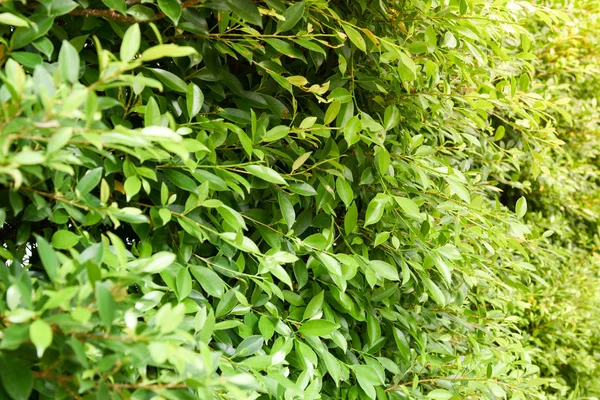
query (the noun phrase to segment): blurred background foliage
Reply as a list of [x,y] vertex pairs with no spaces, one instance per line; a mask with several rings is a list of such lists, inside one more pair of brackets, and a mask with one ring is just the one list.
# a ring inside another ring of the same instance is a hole
[[49,0],[0,3],[0,254],[7,268],[0,268],[0,398],[238,399],[595,399],[600,394],[598,209],[598,6],[595,1],[415,0],[394,1],[274,0]]

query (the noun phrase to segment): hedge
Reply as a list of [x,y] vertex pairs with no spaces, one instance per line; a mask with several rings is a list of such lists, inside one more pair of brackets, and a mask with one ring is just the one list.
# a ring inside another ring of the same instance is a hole
[[599,231],[598,105],[599,9],[594,0],[547,0],[536,2],[497,0],[307,0],[303,1],[265,0],[45,0],[0,3],[0,251],[5,267],[0,269],[0,397],[12,399],[480,399],[570,399],[599,397],[600,356]]

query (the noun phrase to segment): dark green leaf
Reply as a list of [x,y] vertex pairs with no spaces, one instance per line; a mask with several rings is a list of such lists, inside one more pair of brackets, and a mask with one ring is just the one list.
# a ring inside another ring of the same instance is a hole
[[33,388],[33,377],[29,368],[18,358],[2,355],[0,358],[0,379],[3,388],[12,400],[25,400],[29,399]]
[[304,1],[301,1],[292,5],[282,14],[285,19],[284,21],[278,21],[277,26],[277,31],[282,32],[288,31],[293,28],[304,15],[305,5]]
[[158,5],[161,11],[163,12],[177,25],[178,22],[181,15],[182,10],[181,6],[177,0],[158,0]]
[[257,26],[262,27],[262,19],[258,9],[251,0],[225,0],[225,4],[232,10],[235,15],[248,22],[252,24]]

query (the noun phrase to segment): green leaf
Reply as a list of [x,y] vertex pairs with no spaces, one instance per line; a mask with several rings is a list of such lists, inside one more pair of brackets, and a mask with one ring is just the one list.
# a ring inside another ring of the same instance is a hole
[[259,330],[261,334],[267,342],[273,336],[275,329],[269,318],[264,315],[260,317],[258,324]]
[[141,34],[139,24],[133,24],[128,28],[123,37],[120,49],[120,57],[122,62],[128,62],[132,60],[137,53],[140,47],[141,38]]
[[259,351],[262,347],[265,339],[259,335],[253,335],[246,338],[240,343],[236,349],[235,354],[242,357],[250,356],[254,354]]
[[366,213],[364,226],[372,225],[378,222],[382,218],[385,208],[386,202],[377,198],[375,198],[369,202]]
[[352,369],[356,377],[360,377],[366,382],[370,385],[376,386],[384,384],[382,378],[378,375],[376,371],[372,366],[368,365],[352,365]]
[[85,175],[80,179],[76,186],[76,189],[79,193],[81,197],[87,194],[99,184],[102,177],[102,173],[103,169],[102,167],[98,167],[87,171]]
[[153,72],[161,82],[165,84],[169,88],[175,91],[182,93],[187,93],[187,86],[181,78],[174,74],[168,71],[162,69],[156,68],[150,68],[149,70]]
[[172,58],[189,56],[198,53],[193,47],[185,46],[180,46],[173,44],[163,44],[151,47],[144,51],[141,56],[141,60],[145,62],[150,61],[156,60],[164,57],[168,57]]
[[304,335],[311,336],[326,336],[332,333],[338,329],[339,325],[333,322],[326,320],[310,320],[303,323],[299,329],[299,332]]
[[218,298],[220,298],[223,296],[225,289],[225,284],[221,278],[215,272],[210,269],[198,265],[190,264],[190,270],[192,274],[200,284],[205,291],[211,296]]
[[185,314],[185,308],[184,304],[180,303],[174,307],[169,303],[163,305],[157,313],[155,319],[155,323],[159,330],[162,335],[167,334],[176,330],[183,321]]
[[347,208],[349,207],[352,202],[354,198],[354,194],[350,185],[344,178],[338,177],[336,180],[336,187],[337,193],[340,198]]
[[188,297],[192,290],[192,280],[187,268],[181,268],[177,274],[176,279],[177,297],[180,302],[187,297]]
[[341,265],[339,261],[333,257],[325,253],[320,253],[319,252],[318,257],[326,268],[332,275],[337,276],[342,276],[342,272]]
[[265,136],[263,137],[263,141],[268,142],[270,142],[278,140],[283,138],[287,136],[289,132],[289,127],[282,125],[273,128],[266,132]]
[[341,108],[341,104],[339,100],[333,100],[326,111],[324,118],[324,124],[327,125],[333,121],[337,116]]
[[398,353],[406,363],[409,363],[411,359],[410,346],[408,341],[405,336],[401,330],[397,328],[393,328],[394,337],[399,353]]
[[361,140],[360,139],[360,133],[362,129],[362,124],[357,116],[352,116],[347,122],[344,128],[344,137],[349,147]]
[[14,50],[24,47],[33,41],[45,35],[53,25],[54,21],[54,17],[41,14],[33,14],[29,19],[33,23],[26,27],[18,27],[13,33],[11,37],[11,48]]
[[452,177],[446,177],[446,181],[450,188],[451,193],[456,195],[460,198],[467,203],[470,203],[470,194],[463,184],[459,182],[456,178]]
[[151,274],[155,273],[159,273],[164,270],[171,266],[174,262],[176,258],[175,254],[165,251],[160,251],[151,256],[150,259],[138,259],[137,262],[131,263],[128,266],[129,268],[143,272]]
[[396,106],[390,105],[385,109],[384,118],[384,127],[386,131],[388,131],[394,128],[399,123],[400,119],[400,112]]
[[58,278],[58,271],[60,264],[56,255],[56,254],[48,242],[42,237],[34,234],[36,240],[37,246],[37,250],[44,268],[50,279],[54,282],[56,282]]
[[494,141],[498,141],[505,137],[504,136],[506,131],[505,126],[501,125],[497,127],[494,138]]
[[317,315],[317,314],[321,309],[323,303],[324,297],[324,291],[320,291],[316,296],[314,296],[308,304],[303,314],[303,318],[304,320],[312,318]]
[[446,305],[446,301],[444,293],[441,290],[431,279],[427,278],[423,278],[422,281],[425,287],[431,296],[434,301],[443,307]]
[[398,281],[399,279],[398,271],[395,267],[388,263],[384,261],[378,260],[371,260],[368,265],[374,272],[386,279],[394,281]]
[[229,7],[234,14],[244,20],[252,24],[257,26],[262,27],[262,19],[258,9],[251,0],[224,0],[225,4]]
[[277,32],[284,32],[289,30],[293,28],[300,20],[303,17],[305,9],[305,5],[304,1],[302,1],[294,4],[284,11],[282,15],[285,19],[284,21],[278,21],[277,26]]
[[312,151],[311,151],[303,154],[295,160],[292,166],[292,172],[296,170],[302,166],[310,156],[312,153]]
[[0,13],[0,23],[17,27],[27,27],[30,25],[27,21],[20,17],[13,14],[6,12],[2,12],[4,13]]
[[79,55],[76,49],[67,41],[63,40],[60,52],[58,57],[59,65],[60,72],[63,79],[72,84],[78,81],[79,73],[80,62]]
[[58,249],[68,249],[74,247],[79,241],[80,237],[76,234],[67,230],[58,230],[53,234],[52,239],[52,246]]
[[412,59],[408,55],[403,52],[400,52],[399,55],[402,63],[410,72],[413,76],[416,74],[417,70],[416,65]]
[[158,5],[162,12],[163,12],[173,21],[175,25],[177,25],[182,12],[182,8],[177,0],[158,0]]
[[186,103],[188,115],[190,119],[196,116],[201,110],[202,106],[204,102],[204,95],[200,88],[196,85],[194,83],[190,83],[187,88],[186,97]]
[[33,388],[33,376],[28,366],[18,357],[11,357],[4,355],[0,355],[0,381],[5,392],[9,395],[12,400],[25,400],[29,399]]
[[30,338],[36,349],[38,358],[42,357],[46,349],[51,345],[53,338],[53,332],[51,326],[47,323],[40,319],[38,319],[31,324],[29,328]]
[[352,43],[360,50],[366,53],[366,43],[364,39],[360,33],[355,29],[349,25],[348,24],[342,23],[342,27],[344,31]]
[[519,218],[523,218],[527,211],[527,202],[525,197],[521,197],[517,200],[516,205],[516,213]]
[[124,184],[124,189],[127,196],[127,201],[128,201],[133,197],[138,194],[141,188],[142,184],[141,180],[136,176],[129,176],[131,177],[127,178]]
[[413,200],[406,197],[396,197],[395,200],[397,204],[401,207],[405,214],[413,218],[418,219],[422,219],[419,208]]
[[281,176],[281,175],[271,168],[260,165],[245,165],[244,169],[253,175],[268,182],[283,185],[287,185],[286,181]]
[[291,288],[292,288],[292,283],[289,275],[286,271],[282,266],[277,264],[278,265],[275,265],[269,266],[269,271],[276,277],[284,283]]
[[289,229],[293,226],[296,220],[296,216],[295,211],[293,205],[287,195],[282,192],[278,192],[278,201],[282,215]]
[[194,193],[198,190],[197,189],[198,185],[196,181],[185,174],[176,170],[172,169],[165,169],[163,172],[167,179],[176,186],[186,191]]
[[443,389],[434,389],[427,394],[427,397],[432,399],[439,400],[448,400],[453,398],[454,394],[451,392],[447,390]]
[[373,246],[376,247],[384,243],[388,240],[390,236],[390,232],[381,232],[377,233]]
[[[306,63],[306,59],[303,53],[298,49],[293,46],[292,42],[280,39],[270,38],[265,38],[264,41],[274,48],[277,51],[283,55],[293,59],[299,59]],[[298,85],[305,82],[307,78],[295,76],[292,80],[286,79],[286,82]]]
[[306,196],[316,196],[317,192],[313,187],[306,183],[302,182],[303,183],[293,183],[289,184],[289,189],[294,193],[301,194],[299,195]]
[[354,201],[348,209],[344,218],[344,230],[347,235],[355,231],[357,226],[358,214],[358,210]]
[[96,299],[98,311],[102,325],[107,329],[110,329],[111,326],[115,317],[115,311],[116,305],[110,291],[106,287],[101,285],[96,285]]
[[127,9],[127,7],[126,0],[102,0],[103,3],[110,9],[114,9],[123,14],[125,14]]

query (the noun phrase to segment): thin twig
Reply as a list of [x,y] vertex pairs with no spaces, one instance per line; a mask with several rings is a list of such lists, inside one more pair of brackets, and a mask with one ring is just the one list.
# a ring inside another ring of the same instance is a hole
[[[143,20],[139,20],[134,17],[125,15],[111,9],[89,9],[77,8],[68,13],[71,15],[89,17],[98,17],[112,20],[125,23],[147,23],[159,20],[167,15],[163,12],[156,13],[154,17]],[[204,0],[186,0],[181,5],[181,9],[193,7],[199,4]],[[135,0],[126,2],[129,4],[135,4],[140,1]]]

